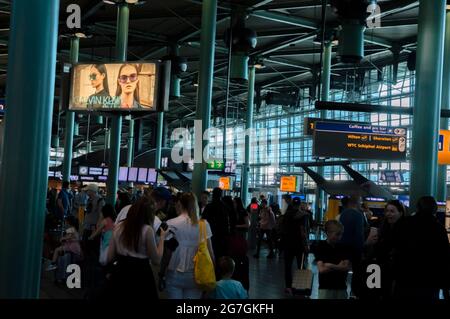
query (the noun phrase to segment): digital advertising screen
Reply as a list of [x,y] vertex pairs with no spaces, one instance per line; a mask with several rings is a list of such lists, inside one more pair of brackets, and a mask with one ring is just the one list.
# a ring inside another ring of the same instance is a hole
[[127,62],[125,63],[93,64],[78,64],[73,67],[71,83],[71,89],[69,103],[69,109],[76,111],[112,111],[116,110],[129,111],[155,111],[156,109],[158,68],[156,63],[141,63]]
[[354,124],[346,122],[337,123],[335,122],[316,122],[315,126],[313,144],[313,156],[318,157],[333,157],[353,159],[370,159],[381,160],[406,161],[407,129],[402,127],[390,127]]

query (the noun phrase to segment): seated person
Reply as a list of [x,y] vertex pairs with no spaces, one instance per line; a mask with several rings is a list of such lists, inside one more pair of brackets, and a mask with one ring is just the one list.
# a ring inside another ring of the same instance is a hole
[[57,263],[58,257],[63,256],[64,254],[69,252],[81,257],[82,253],[81,254],[80,240],[79,235],[77,229],[78,224],[76,218],[70,215],[65,218],[66,227],[65,234],[60,240],[62,245],[56,248],[53,254],[52,262],[46,270],[48,271],[57,269]]
[[347,299],[347,276],[348,272],[351,268],[350,255],[351,257],[351,250],[344,245],[339,243],[343,233],[343,225],[339,222],[335,220],[330,220],[325,223],[325,231],[327,236],[327,240],[318,244],[315,253],[315,260],[316,260],[319,273],[319,299]]
[[235,268],[235,264],[232,258],[225,256],[219,259],[218,263],[218,267],[222,275],[222,279],[217,282],[215,290],[211,293],[209,297],[213,299],[248,299],[248,295],[247,292],[239,281],[231,279]]

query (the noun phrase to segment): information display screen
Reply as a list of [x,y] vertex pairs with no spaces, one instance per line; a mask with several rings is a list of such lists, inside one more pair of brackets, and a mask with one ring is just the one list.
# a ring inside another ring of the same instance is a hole
[[297,176],[281,176],[280,181],[280,191],[285,192],[296,192],[297,190]]
[[229,177],[220,177],[219,180],[219,188],[221,188],[223,190],[231,190],[231,178]]
[[135,182],[137,181],[138,169],[139,168],[131,167],[128,170],[128,181],[131,182]]
[[406,160],[406,144],[407,132],[406,128],[400,127],[388,127],[367,125],[353,124],[345,122],[338,123],[334,122],[316,122],[314,133],[313,156],[320,157],[333,157],[355,159],[367,159],[390,160],[402,161]]
[[103,168],[99,167],[89,167],[89,175],[103,175]]
[[139,168],[138,173],[138,182],[146,182],[147,180],[148,169],[146,168]]
[[380,176],[379,180],[380,182],[393,183],[400,183],[404,182],[403,176],[401,172],[397,171],[389,170],[384,171],[380,172]]
[[157,173],[155,169],[150,168],[148,171],[148,175],[147,180],[148,183],[156,183],[157,181]]
[[128,168],[126,167],[120,167],[119,170],[119,175],[118,180],[122,182],[126,182],[128,177]]
[[155,169],[151,168],[120,167],[119,172],[119,182],[130,182],[151,183],[157,183],[157,173]]

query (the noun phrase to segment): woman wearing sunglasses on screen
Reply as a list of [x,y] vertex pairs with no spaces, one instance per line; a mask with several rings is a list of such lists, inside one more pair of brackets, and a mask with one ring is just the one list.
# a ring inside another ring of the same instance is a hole
[[139,101],[139,80],[138,76],[139,72],[138,70],[138,66],[134,64],[123,64],[119,70],[117,91],[115,96],[120,97],[120,108],[140,108]]
[[88,108],[100,108],[105,107],[105,105],[111,99],[109,91],[107,72],[106,68],[104,64],[98,64],[96,65],[92,65],[89,75],[89,79],[91,83],[91,86],[95,89],[95,93],[89,96],[87,104]]

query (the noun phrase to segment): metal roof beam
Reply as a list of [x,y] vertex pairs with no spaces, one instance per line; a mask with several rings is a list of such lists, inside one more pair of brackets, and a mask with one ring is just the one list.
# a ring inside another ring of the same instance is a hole
[[[277,13],[264,11],[260,12],[261,11],[256,11],[252,13],[252,15],[272,21],[293,25],[297,26],[316,30],[320,29],[320,23],[313,20],[286,14]],[[392,47],[392,43],[386,39],[374,36],[369,35],[365,34],[365,41],[385,47]]]
[[320,23],[312,20],[290,15],[285,14],[266,11],[253,11],[251,15],[276,22],[288,24],[309,29],[316,29],[320,27]]
[[250,56],[257,56],[268,55],[271,53],[279,50],[289,46],[292,44],[298,43],[312,39],[316,37],[318,31],[314,31],[309,33],[305,35],[293,37],[270,45],[264,48],[250,53]]

